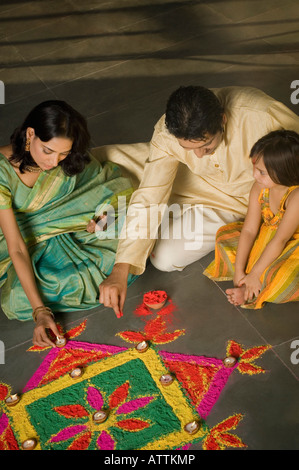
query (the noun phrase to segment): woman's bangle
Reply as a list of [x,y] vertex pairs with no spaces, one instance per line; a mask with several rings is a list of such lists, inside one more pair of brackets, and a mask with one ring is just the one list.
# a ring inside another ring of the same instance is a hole
[[35,308],[32,314],[32,315],[34,322],[37,322],[37,317],[38,313],[42,312],[48,314],[46,315],[50,315],[54,320],[54,316],[53,313],[49,307],[41,306],[36,308]]

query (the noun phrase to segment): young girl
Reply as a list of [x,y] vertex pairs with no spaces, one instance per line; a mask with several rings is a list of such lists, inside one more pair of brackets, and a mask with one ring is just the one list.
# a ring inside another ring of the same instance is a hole
[[235,305],[240,305],[245,308],[257,309],[262,308],[265,302],[280,303],[299,301],[299,145],[299,136],[296,132],[285,130],[271,132],[258,140],[251,150],[250,157],[252,159],[255,182],[250,193],[248,211],[244,222],[232,223],[220,228],[216,235],[215,259],[208,267],[203,274],[217,281],[233,279],[235,287],[226,290],[229,302]]

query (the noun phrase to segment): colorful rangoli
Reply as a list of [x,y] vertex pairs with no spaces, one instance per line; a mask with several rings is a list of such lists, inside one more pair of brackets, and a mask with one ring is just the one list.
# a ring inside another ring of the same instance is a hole
[[[146,305],[137,306],[136,315],[156,315],[147,321],[143,331],[124,331],[117,334],[124,340],[133,344],[131,348],[81,342],[74,339],[86,328],[86,321],[65,334],[68,341],[65,347],[51,349],[20,395],[16,395],[9,385],[0,382],[0,396],[2,411],[0,418],[0,450],[13,450],[30,448],[47,450],[147,450],[187,449],[194,443],[201,443],[202,449],[223,449],[227,447],[247,447],[240,439],[229,431],[235,429],[242,418],[241,414],[232,415],[210,430],[206,421],[214,405],[232,373],[238,371],[244,374],[257,374],[265,371],[252,362],[271,346],[266,345],[246,350],[235,341],[228,342],[226,359],[221,359],[167,352],[159,349],[159,345],[172,341],[184,334],[184,330],[168,331],[169,324],[167,317],[176,309],[169,298],[167,304],[154,312]],[[17,402],[12,406],[12,397],[17,397]],[[36,351],[42,348],[32,347],[29,351]]]

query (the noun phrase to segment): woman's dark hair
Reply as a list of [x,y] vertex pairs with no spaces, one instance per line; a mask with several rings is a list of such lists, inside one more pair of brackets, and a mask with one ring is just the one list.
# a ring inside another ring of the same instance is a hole
[[278,131],[273,131],[259,139],[252,148],[250,154],[250,158],[256,158],[257,161],[262,158],[267,171],[273,182],[285,186],[294,186],[299,185],[299,134],[294,131],[288,130],[276,130]]
[[166,110],[166,126],[169,132],[177,138],[188,140],[205,140],[208,134],[213,137],[218,132],[223,130],[223,118],[224,110],[216,95],[208,89],[200,86],[188,86],[181,87],[172,93],[168,100]]
[[26,131],[28,127],[33,128],[37,137],[43,142],[47,142],[55,137],[62,137],[71,139],[73,142],[71,151],[66,158],[59,163],[64,172],[67,176],[72,176],[81,172],[90,159],[87,153],[90,137],[85,118],[78,112],[65,102],[57,100],[49,100],[39,104],[30,112],[21,126],[15,130],[11,137],[12,153],[10,160],[15,163],[19,163],[19,169],[21,173],[30,167],[35,167],[37,166],[30,154],[30,151],[25,151],[26,137]]

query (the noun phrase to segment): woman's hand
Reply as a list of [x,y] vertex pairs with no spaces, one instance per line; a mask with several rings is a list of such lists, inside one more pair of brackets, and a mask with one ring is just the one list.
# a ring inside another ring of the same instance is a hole
[[244,301],[252,300],[253,298],[258,296],[260,292],[262,284],[261,283],[259,276],[253,272],[248,273],[244,278],[239,281],[238,286],[240,287],[244,285],[245,285]]
[[62,337],[58,329],[53,317],[49,312],[50,311],[40,309],[40,310],[36,315],[36,325],[34,329],[33,336],[33,344],[37,346],[44,347],[49,347],[47,346],[56,347],[55,343],[51,340],[47,334],[46,329],[50,329],[56,337]]
[[107,229],[107,216],[108,215],[104,214],[95,219],[91,219],[88,224],[86,228],[86,231],[90,232],[88,233],[93,233],[99,231],[106,231]]

